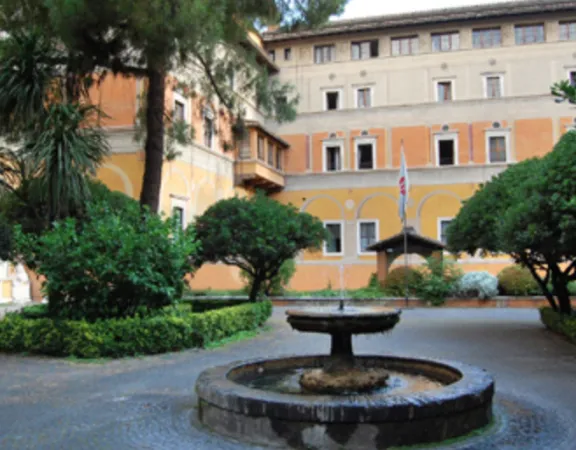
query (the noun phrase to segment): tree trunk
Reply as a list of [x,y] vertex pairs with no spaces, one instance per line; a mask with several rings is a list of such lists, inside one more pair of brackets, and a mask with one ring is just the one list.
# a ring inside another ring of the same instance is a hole
[[249,296],[249,301],[254,302],[257,300],[263,280],[260,276],[254,276]]
[[162,171],[164,152],[164,131],[165,93],[165,75],[164,71],[153,68],[148,68],[148,79],[149,83],[147,95],[146,126],[145,159],[145,164],[143,182],[141,193],[140,202],[142,206],[148,206],[151,212],[159,212],[160,193],[162,178]]
[[552,281],[556,296],[558,300],[559,312],[562,314],[570,315],[572,311],[570,295],[568,288],[569,279],[563,275],[558,267],[557,269],[552,271]]
[[550,292],[546,284],[546,282],[541,279],[537,272],[535,267],[524,260],[522,262],[526,268],[527,267],[543,293],[549,303],[549,304],[554,311],[558,311],[558,306],[556,303],[553,293]]

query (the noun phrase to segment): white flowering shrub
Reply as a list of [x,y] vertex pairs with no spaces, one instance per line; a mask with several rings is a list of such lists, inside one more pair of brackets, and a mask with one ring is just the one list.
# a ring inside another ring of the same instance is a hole
[[479,272],[471,272],[467,273],[461,278],[456,286],[455,295],[459,297],[463,297],[485,299],[489,299],[496,296],[498,293],[498,278],[485,271]]

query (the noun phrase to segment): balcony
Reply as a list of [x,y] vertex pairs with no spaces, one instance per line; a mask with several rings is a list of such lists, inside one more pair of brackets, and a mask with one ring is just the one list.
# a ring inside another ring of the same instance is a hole
[[285,179],[283,170],[285,154],[289,147],[287,143],[267,130],[258,122],[252,121],[246,123],[248,132],[239,149],[235,165],[235,175],[236,185],[245,187],[249,189],[262,189],[268,191],[275,191],[283,189],[285,185]]

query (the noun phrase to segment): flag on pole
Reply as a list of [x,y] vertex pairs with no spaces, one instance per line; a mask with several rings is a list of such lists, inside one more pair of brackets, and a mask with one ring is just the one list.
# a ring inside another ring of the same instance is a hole
[[409,183],[408,176],[407,168],[405,158],[403,140],[401,143],[401,164],[398,183],[399,187],[399,213],[400,217],[404,222],[408,200]]

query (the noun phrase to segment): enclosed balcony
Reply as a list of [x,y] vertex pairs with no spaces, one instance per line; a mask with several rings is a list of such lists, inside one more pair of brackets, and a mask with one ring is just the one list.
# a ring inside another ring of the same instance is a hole
[[238,156],[235,166],[235,171],[236,185],[240,185],[252,189],[262,189],[268,191],[281,190],[285,184],[283,168],[284,166],[285,152],[289,149],[289,145],[284,141],[267,130],[258,122],[251,121],[246,123],[248,131],[245,138],[241,144],[239,149]]

